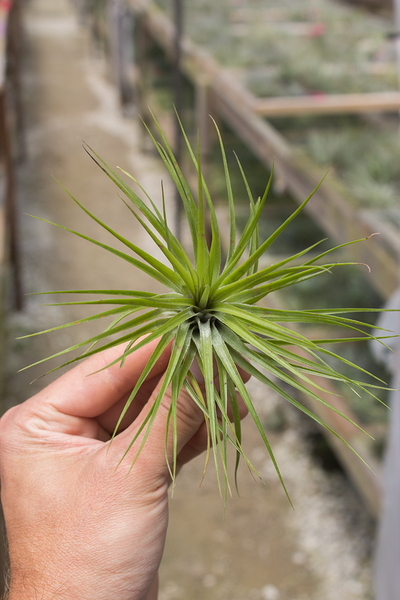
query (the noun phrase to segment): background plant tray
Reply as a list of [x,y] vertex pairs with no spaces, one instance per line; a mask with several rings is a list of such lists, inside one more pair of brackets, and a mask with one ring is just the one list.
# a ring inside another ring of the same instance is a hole
[[[285,96],[315,93],[339,93],[384,91],[397,89],[397,77],[395,47],[394,41],[387,36],[393,29],[390,19],[374,16],[360,10],[329,0],[305,0],[300,3],[282,0],[221,0],[217,3],[212,0],[193,0],[184,3],[184,32],[196,43],[207,49],[221,65],[227,68],[246,68],[243,78],[249,91],[259,96]],[[172,15],[172,0],[156,0],[156,4]]]
[[[336,173],[349,187],[350,191],[360,203],[388,211],[392,221],[399,190],[400,172],[400,148],[396,129],[390,119],[376,123],[355,117],[314,119],[324,109],[328,112],[361,113],[368,108],[369,102],[381,103],[382,110],[388,110],[387,101],[391,101],[392,110],[399,107],[398,81],[394,40],[389,35],[393,29],[392,20],[371,15],[361,10],[326,0],[313,1],[306,0],[299,5],[275,0],[241,1],[223,0],[216,5],[212,0],[195,0],[184,4],[184,30],[191,40],[205,49],[251,93],[269,101],[255,105],[256,112],[274,116],[280,111],[292,116],[303,116],[305,109],[311,117],[300,122],[289,119],[276,123],[276,127],[292,142],[310,155],[321,166],[334,167]],[[172,16],[171,0],[157,0],[157,4]],[[362,93],[390,92],[394,94],[385,98],[381,94],[363,99]],[[277,96],[275,104],[270,101]]]

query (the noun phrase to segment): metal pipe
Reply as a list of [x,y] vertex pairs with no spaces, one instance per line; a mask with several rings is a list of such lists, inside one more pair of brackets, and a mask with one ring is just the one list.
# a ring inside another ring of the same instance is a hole
[[[400,376],[399,364],[400,339],[397,339],[397,351],[396,362],[393,369],[394,389],[391,393],[391,410],[386,453],[385,458],[382,497],[382,508],[378,530],[377,549],[375,559],[374,583],[376,600],[398,600],[400,596],[400,478]],[[400,86],[400,0],[394,0],[394,11],[395,25],[397,34],[395,40],[397,52],[397,59],[399,82]],[[398,287],[396,304],[393,308],[400,309],[400,292]],[[396,321],[398,334],[400,330],[400,318],[398,312]],[[399,267],[400,265],[400,252],[399,254]]]

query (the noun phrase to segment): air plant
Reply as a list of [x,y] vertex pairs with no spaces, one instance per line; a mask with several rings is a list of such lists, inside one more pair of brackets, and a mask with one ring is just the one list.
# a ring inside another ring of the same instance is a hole
[[[199,144],[194,152],[182,127],[189,156],[197,172],[197,200],[192,192],[156,119],[160,142],[149,133],[179,193],[190,232],[193,256],[192,261],[168,224],[164,198],[161,211],[132,176],[121,169],[122,174],[134,181],[144,193],[146,202],[89,147],[85,147],[90,156],[124,195],[127,209],[163,253],[167,263],[162,262],[113,230],[69,194],[82,210],[126,247],[127,251],[123,252],[65,227],[58,226],[130,263],[166,287],[165,294],[132,290],[77,290],[53,293],[100,294],[102,299],[58,303],[100,306],[98,314],[45,331],[53,331],[79,323],[111,316],[115,320],[103,331],[48,358],[52,358],[89,346],[83,354],[66,362],[64,366],[122,343],[127,344],[115,363],[123,364],[128,355],[152,341],[158,340],[156,347],[126,403],[115,430],[162,352],[172,342],[171,355],[161,389],[142,426],[130,443],[128,451],[143,432],[143,436],[137,456],[145,443],[167,387],[171,386],[172,396],[167,429],[172,431],[175,451],[170,470],[173,481],[176,473],[176,409],[179,392],[183,387],[203,413],[208,432],[208,449],[206,461],[213,454],[219,486],[224,481],[226,494],[230,489],[228,474],[228,443],[236,449],[235,482],[240,457],[253,469],[243,450],[237,395],[239,391],[266,447],[283,487],[284,483],[268,439],[240,374],[242,368],[318,423],[339,437],[288,390],[299,391],[329,406],[318,394],[323,389],[314,381],[313,376],[344,383],[356,394],[365,393],[375,398],[375,392],[384,382],[366,383],[343,375],[330,366],[329,360],[334,357],[366,374],[364,370],[326,347],[339,339],[311,340],[290,327],[295,323],[341,327],[352,334],[348,341],[373,339],[366,324],[344,315],[357,309],[290,310],[269,308],[256,304],[270,294],[326,273],[337,266],[355,263],[320,262],[337,248],[306,258],[308,252],[315,249],[317,243],[272,265],[260,268],[259,261],[267,250],[310,200],[312,193],[276,231],[261,243],[259,239],[258,225],[272,180],[272,173],[262,197],[254,199],[241,164],[237,162],[248,195],[250,215],[241,235],[236,231],[234,196],[223,143],[218,130],[229,208],[229,248],[224,254],[215,208],[202,173]],[[204,377],[204,387],[199,386],[192,372],[192,365],[196,359]],[[206,241],[207,220],[211,231],[211,241]],[[232,424],[228,415],[229,408],[233,418]],[[218,390],[215,384],[216,375],[219,380]]]

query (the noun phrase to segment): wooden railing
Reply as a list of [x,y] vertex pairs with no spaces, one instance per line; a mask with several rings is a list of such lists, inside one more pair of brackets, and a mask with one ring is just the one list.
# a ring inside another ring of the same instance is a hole
[[[265,114],[277,110],[276,99],[258,99],[250,92],[229,72],[218,64],[208,52],[184,36],[182,40],[182,70],[197,92],[197,123],[208,123],[207,114],[214,114],[225,121],[261,162],[269,166],[274,162],[275,171],[285,184],[295,200],[301,203],[318,184],[324,173],[302,152],[290,145],[284,136],[264,118]],[[383,298],[389,298],[399,284],[398,255],[400,247],[400,237],[383,230],[385,225],[370,219],[366,212],[359,210],[359,205],[340,181],[330,174],[306,208],[312,218],[339,244],[354,239],[368,238],[372,234],[380,231],[381,235],[372,236],[367,242],[349,247],[351,260],[368,264],[371,269],[370,281]],[[399,95],[395,93],[388,95],[363,94],[361,98],[337,96],[320,99],[309,97],[302,99],[285,99],[286,106],[282,106],[281,111],[308,111],[318,103],[324,111],[343,112],[383,110],[397,111],[399,104]],[[169,17],[150,0],[125,0],[140,20],[140,29],[147,32],[163,50],[168,58],[173,60],[175,47],[175,28]]]

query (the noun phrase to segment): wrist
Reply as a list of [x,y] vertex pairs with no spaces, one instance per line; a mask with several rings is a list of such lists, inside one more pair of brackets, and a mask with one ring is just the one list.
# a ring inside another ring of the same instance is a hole
[[63,600],[69,600],[77,596],[69,591],[56,580],[49,582],[43,576],[43,572],[39,573],[32,569],[15,568],[11,570],[8,592],[6,596],[6,600],[52,600],[56,599]]
[[[10,561],[10,575],[8,593],[3,600],[107,600],[111,597],[116,600],[148,600],[140,582],[141,576],[125,578],[123,573],[105,573],[94,564],[88,564],[88,560],[82,559],[82,564],[70,563],[63,557],[59,557],[55,560],[46,555],[39,556],[39,551],[33,562],[27,561]],[[149,600],[155,599],[158,595],[151,595]]]

